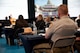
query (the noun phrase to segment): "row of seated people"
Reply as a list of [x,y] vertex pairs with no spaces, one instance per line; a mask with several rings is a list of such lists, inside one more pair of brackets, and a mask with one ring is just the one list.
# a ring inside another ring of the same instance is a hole
[[[14,19],[13,18],[9,16],[10,21],[8,23],[9,25],[13,25],[16,32],[17,29],[21,29],[27,27],[33,27],[35,26],[30,26],[27,21],[23,18],[23,15],[19,15],[18,20],[14,21],[16,20]],[[49,27],[49,26],[52,22],[51,23],[51,18],[50,17],[46,17],[44,20],[42,15],[40,15],[36,18],[38,19],[36,20],[34,25],[36,26],[37,30],[44,30],[45,32],[45,27]]]
[[[13,36],[10,36],[12,38],[14,37],[14,38],[18,38],[18,33],[20,33],[24,31],[23,28],[26,28],[26,27],[31,27],[31,26],[29,26],[28,22],[24,19],[23,15],[20,15],[18,16],[18,20],[15,21],[16,20],[9,16],[9,18],[10,19],[8,23],[9,25],[11,25],[11,27],[13,27],[14,29],[13,29],[13,32],[10,31],[13,34]],[[51,20],[50,17],[46,18],[44,22],[42,15],[39,15],[36,21],[36,20],[34,25],[36,25],[37,28],[37,30],[44,30],[45,31],[45,27],[49,27],[50,23],[51,23]],[[8,38],[6,38],[7,39],[7,43],[8,43]],[[9,31],[7,31],[7,33],[9,33]],[[45,25],[45,22],[46,22],[46,25]],[[32,34],[32,33],[30,33],[30,32],[28,33],[29,34],[29,33]],[[5,32],[6,32],[6,31]],[[34,33],[34,32],[33,32]],[[13,42],[13,41],[12,42]],[[13,44],[13,43],[12,44]]]
[[[19,32],[23,32],[23,30],[22,31],[20,29],[22,29],[24,27],[25,28],[25,27],[29,27],[28,23],[24,20],[22,15],[19,15],[19,20],[16,21],[16,24],[14,29],[14,35],[16,35],[17,36],[17,33],[19,33]],[[40,16],[42,18],[42,15],[39,15],[39,19],[37,20],[35,24],[38,30],[41,30],[45,28],[45,23],[43,19],[41,21]],[[76,38],[77,41],[75,42],[75,45],[74,44],[75,48],[78,50],[78,52],[80,52],[79,46],[80,47],[79,44],[80,44],[80,41],[79,41],[80,39],[79,38]],[[49,17],[45,19],[45,21],[48,20],[49,21],[48,24],[46,26],[49,27],[50,23],[52,24],[52,22],[51,22]],[[77,37],[79,37],[79,34],[76,34],[77,35]],[[44,27],[40,27],[40,26],[44,26]],[[41,25],[41,24],[43,24]],[[38,21],[39,20],[39,21]],[[47,22],[46,23],[47,23]],[[39,28],[38,28],[39,27]],[[32,33],[31,33],[32,34]]]

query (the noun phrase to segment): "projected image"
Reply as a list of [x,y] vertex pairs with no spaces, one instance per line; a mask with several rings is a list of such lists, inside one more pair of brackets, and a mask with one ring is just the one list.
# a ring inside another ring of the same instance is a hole
[[42,14],[44,18],[48,16],[52,17],[57,16],[58,16],[57,13],[57,8],[61,3],[62,5],[62,0],[35,0],[35,17],[36,17],[40,14]]
[[80,15],[80,0],[68,0],[68,3],[69,13],[71,17],[78,17],[76,16]]
[[28,6],[27,2],[28,4],[27,0],[0,0],[0,20],[4,20],[6,16],[9,17],[7,16],[12,15],[12,17],[17,19],[18,17],[18,15],[22,14],[26,20],[27,18],[28,20]]

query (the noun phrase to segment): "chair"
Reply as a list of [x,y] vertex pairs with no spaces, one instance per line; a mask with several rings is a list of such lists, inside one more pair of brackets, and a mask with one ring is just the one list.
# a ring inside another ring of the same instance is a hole
[[[70,51],[71,48],[72,53],[74,53],[74,48],[73,47],[75,40],[75,36],[65,36],[63,37],[58,37],[53,43],[51,50],[52,53],[57,53],[55,52],[55,48],[59,48],[58,49],[63,51],[56,52],[58,53],[60,52],[63,53],[67,53],[63,50],[65,49],[68,48],[69,50],[67,51]],[[69,49],[69,47],[70,47],[70,48]],[[64,49],[62,49],[62,48],[63,48]]]
[[51,52],[51,45],[50,47],[49,43],[40,43],[42,44],[35,45],[33,49],[35,53],[42,53],[40,52],[44,53],[42,52],[49,53]]

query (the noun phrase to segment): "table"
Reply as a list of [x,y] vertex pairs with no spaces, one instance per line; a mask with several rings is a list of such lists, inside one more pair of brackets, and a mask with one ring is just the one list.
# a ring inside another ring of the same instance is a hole
[[31,50],[33,46],[41,43],[49,43],[49,40],[47,39],[45,39],[45,37],[41,35],[25,35],[21,33],[18,34],[18,35],[21,39],[23,43],[24,48],[26,53],[31,53],[31,52],[30,48]]
[[13,36],[14,32],[14,29],[12,28],[5,28],[3,29],[6,37],[6,43],[10,45],[14,45],[14,34]]

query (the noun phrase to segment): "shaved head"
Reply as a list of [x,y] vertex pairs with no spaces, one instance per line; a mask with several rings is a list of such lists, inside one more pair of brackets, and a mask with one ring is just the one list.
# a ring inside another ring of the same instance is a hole
[[59,15],[67,15],[68,13],[68,9],[67,5],[63,4],[58,7],[58,11]]

